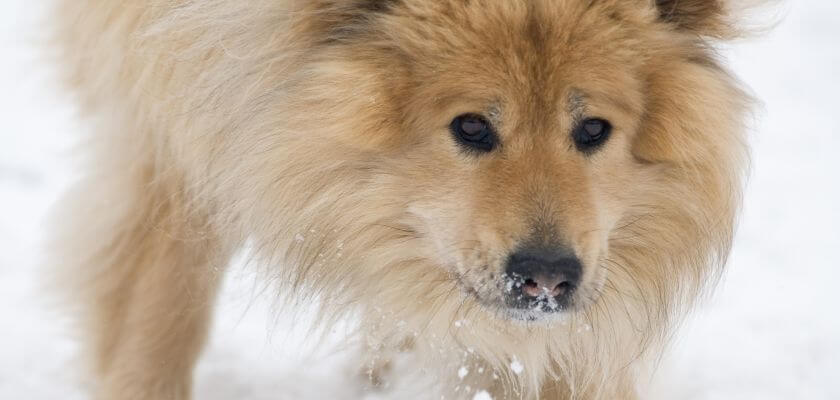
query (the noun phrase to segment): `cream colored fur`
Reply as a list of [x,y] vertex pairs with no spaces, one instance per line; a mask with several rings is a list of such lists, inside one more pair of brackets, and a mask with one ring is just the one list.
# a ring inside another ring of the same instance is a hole
[[[676,324],[720,273],[731,244],[746,158],[742,121],[748,100],[711,51],[710,41],[737,35],[732,14],[722,1],[572,0],[393,0],[62,0],[56,12],[61,58],[71,85],[94,128],[85,142],[86,175],[60,205],[55,257],[78,312],[99,399],[188,399],[192,369],[205,336],[216,287],[232,254],[249,240],[265,276],[287,300],[319,299],[325,324],[349,312],[359,313],[363,333],[381,358],[407,342],[444,384],[450,397],[472,398],[463,386],[489,389],[496,398],[589,399],[636,399],[636,383],[662,352]],[[587,267],[577,307],[559,317],[529,323],[512,320],[492,303],[499,292],[493,280],[507,254],[525,238],[535,215],[572,243]],[[445,128],[455,114],[488,110],[499,121],[504,156],[469,157],[460,152]],[[567,134],[581,101],[583,111],[609,117],[617,130],[604,150],[587,159],[570,148]],[[457,370],[462,364],[485,369],[457,383]]]

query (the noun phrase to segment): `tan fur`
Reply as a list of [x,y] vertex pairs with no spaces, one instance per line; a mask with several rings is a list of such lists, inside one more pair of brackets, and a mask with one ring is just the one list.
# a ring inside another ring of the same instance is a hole
[[[191,371],[204,337],[216,284],[233,251],[248,242],[285,299],[319,299],[325,321],[356,311],[375,360],[408,341],[442,380],[454,379],[461,364],[475,370],[448,396],[471,398],[464,385],[491,390],[496,398],[636,399],[636,384],[648,362],[659,357],[674,327],[707,285],[718,277],[730,247],[746,159],[742,122],[748,99],[718,63],[708,41],[736,35],[728,5],[721,1],[585,0],[195,0],[63,0],[57,11],[62,65],[95,129],[86,144],[88,174],[62,204],[55,262],[64,266],[63,282],[77,302],[99,399],[188,399]],[[506,254],[533,235],[547,242],[560,239],[572,246],[584,263],[584,278],[573,309],[562,316],[529,323],[512,320],[499,305],[499,279]],[[466,112],[485,113],[496,123],[503,147],[480,157],[462,153],[446,128],[453,117]],[[608,117],[616,129],[606,147],[588,157],[575,150],[570,138],[573,121],[582,115]],[[513,361],[524,366],[520,375],[510,369]]]

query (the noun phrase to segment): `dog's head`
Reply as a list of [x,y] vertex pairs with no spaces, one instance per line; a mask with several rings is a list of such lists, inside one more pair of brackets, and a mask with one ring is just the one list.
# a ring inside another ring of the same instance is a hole
[[306,146],[320,146],[309,155],[353,159],[360,166],[358,183],[371,202],[354,202],[352,214],[385,214],[385,208],[401,210],[388,224],[410,234],[412,247],[426,249],[419,257],[445,272],[479,303],[509,319],[538,320],[588,307],[609,290],[630,297],[658,296],[660,304],[679,291],[668,282],[701,282],[708,274],[710,262],[727,251],[739,192],[743,147],[739,130],[744,97],[709,51],[709,39],[733,35],[723,1],[579,0],[439,0],[322,0],[309,3],[294,27],[304,45],[299,57],[309,66],[290,80],[298,112],[308,115],[300,125],[311,129]]

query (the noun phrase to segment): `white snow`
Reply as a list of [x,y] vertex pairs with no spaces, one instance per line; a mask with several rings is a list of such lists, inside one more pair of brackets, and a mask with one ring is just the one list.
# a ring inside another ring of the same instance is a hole
[[467,367],[463,366],[461,366],[458,371],[458,375],[459,379],[463,379],[469,374],[469,370]]
[[473,400],[494,400],[488,392],[482,390],[478,392],[474,395]]
[[524,367],[519,360],[514,358],[510,364],[510,368],[513,373],[517,375],[521,374],[524,370]]
[[[766,104],[756,115],[753,174],[728,274],[717,294],[687,323],[670,355],[660,365],[648,399],[723,400],[840,399],[840,321],[838,317],[840,270],[840,155],[840,45],[840,3],[833,0],[790,1],[782,7],[785,20],[765,38],[742,42],[724,51],[733,59],[732,67]],[[40,285],[38,265],[44,213],[73,175],[67,163],[80,124],[72,118],[73,107],[48,83],[53,63],[44,61],[34,45],[46,25],[35,21],[46,12],[49,1],[3,0],[0,9],[0,231],[0,399],[75,400],[88,398],[76,375],[80,369],[74,355],[76,348],[61,309],[51,305],[50,293]],[[299,309],[272,315],[271,295],[257,289],[248,272],[236,268],[226,281],[210,341],[196,371],[196,400],[246,399],[431,399],[409,358],[394,365],[397,378],[386,391],[364,392],[357,383],[356,353],[342,349],[342,329],[337,327],[324,346],[307,340],[308,310]],[[478,392],[474,400],[490,400],[488,393]]]

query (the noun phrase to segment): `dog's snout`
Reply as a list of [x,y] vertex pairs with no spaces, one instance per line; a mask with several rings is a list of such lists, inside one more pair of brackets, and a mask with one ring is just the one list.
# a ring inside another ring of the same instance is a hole
[[562,247],[538,247],[523,249],[516,251],[509,256],[506,268],[506,277],[508,281],[506,288],[509,305],[519,308],[532,308],[536,302],[545,302],[553,304],[557,309],[567,306],[572,293],[579,285],[582,273],[582,264],[572,251]]

